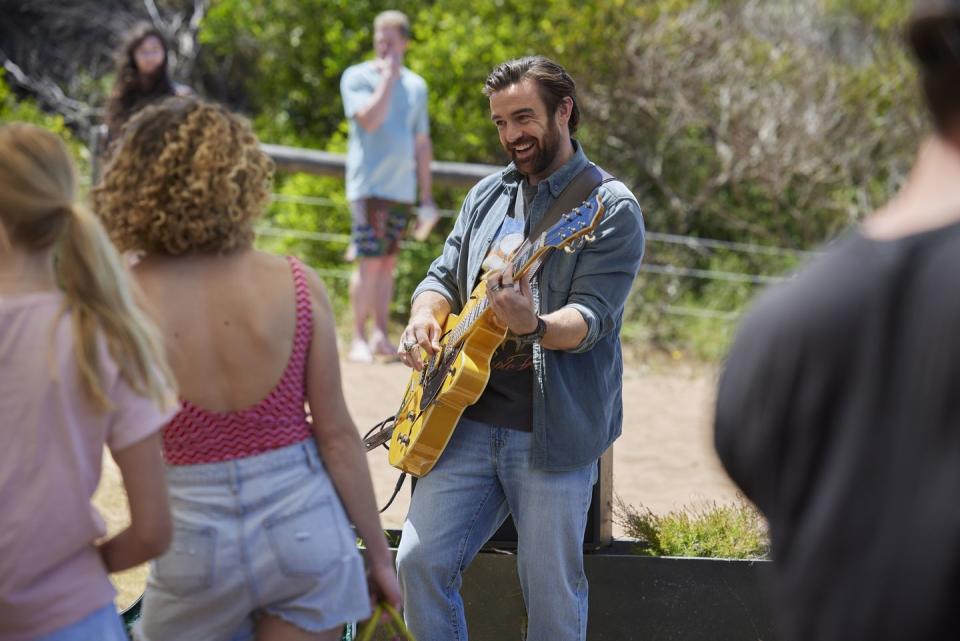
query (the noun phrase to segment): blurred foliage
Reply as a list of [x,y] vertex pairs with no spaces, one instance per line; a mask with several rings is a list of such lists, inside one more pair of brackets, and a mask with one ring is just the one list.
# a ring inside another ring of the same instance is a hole
[[67,145],[75,161],[81,182],[89,175],[90,155],[88,148],[78,140],[67,127],[62,116],[48,113],[40,109],[33,101],[26,99],[18,99],[10,89],[5,80],[4,70],[0,67],[0,125],[15,122],[24,122],[44,127],[57,134]]
[[[442,160],[501,164],[504,160],[481,88],[491,67],[511,57],[540,53],[562,62],[577,80],[584,117],[579,137],[590,157],[624,180],[638,195],[649,231],[809,250],[834,237],[891,196],[903,180],[926,126],[909,57],[901,42],[911,0],[615,0],[522,2],[518,0],[395,0],[220,0],[213,2],[199,29],[200,50],[191,77],[182,79],[202,93],[248,114],[263,141],[335,151],[345,150],[347,131],[338,86],[344,68],[372,56],[372,18],[391,7],[409,14],[414,33],[406,64],[428,81],[434,156]],[[628,304],[624,334],[629,343],[712,358],[723,353],[736,317],[757,290],[757,284],[645,272]],[[342,180],[302,175],[277,176],[278,195],[263,225],[338,236],[336,241],[264,235],[261,246],[298,253],[322,271],[342,310],[346,295],[343,235],[350,233]],[[797,267],[801,255],[752,253],[650,241],[645,263],[703,272],[779,275]],[[439,248],[452,220],[445,218],[427,244],[408,243],[400,257],[394,312],[399,320],[407,311],[409,295]],[[465,191],[436,186],[435,198],[442,209],[457,211]],[[187,11],[185,3],[170,2],[167,11]],[[707,311],[699,316],[674,313],[679,310]]]
[[883,31],[892,31],[899,30],[909,13],[912,4],[912,0],[822,0],[823,6],[830,14],[841,18],[852,17]]

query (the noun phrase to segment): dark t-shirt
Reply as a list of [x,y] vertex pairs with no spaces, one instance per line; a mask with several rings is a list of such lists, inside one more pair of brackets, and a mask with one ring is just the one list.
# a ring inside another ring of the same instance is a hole
[[769,518],[773,549],[775,610],[782,626],[781,641],[909,641],[960,638],[960,341],[956,340],[960,326],[960,224],[894,241],[875,242],[853,232],[815,260],[795,280],[765,293],[743,322],[719,383],[716,419],[716,448],[730,475]]
[[[497,426],[524,431],[532,431],[532,397],[533,391],[532,348],[529,344],[522,346],[508,335],[507,340],[497,349],[491,360],[491,375],[487,386],[481,396],[475,404],[466,408],[464,414],[466,418]],[[521,183],[524,204],[522,208],[515,207],[505,219],[491,244],[491,254],[499,254],[501,261],[526,237],[529,218],[523,214],[529,210],[538,188],[532,187],[524,179]],[[493,263],[492,268],[500,267]]]

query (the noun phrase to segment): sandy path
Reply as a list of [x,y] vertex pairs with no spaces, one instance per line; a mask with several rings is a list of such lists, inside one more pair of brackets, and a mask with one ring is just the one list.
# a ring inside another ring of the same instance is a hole
[[[711,375],[683,373],[657,374],[635,370],[626,372],[624,383],[624,433],[614,446],[614,491],[629,504],[643,504],[657,512],[665,512],[699,499],[725,501],[735,498],[736,491],[721,469],[712,451],[710,426],[713,396],[713,380]],[[408,378],[407,369],[398,364],[359,366],[347,363],[343,367],[343,379],[351,413],[363,432],[396,410]],[[386,449],[369,453],[368,460],[381,506],[393,490],[398,474],[387,462]],[[384,527],[394,528],[401,525],[409,503],[409,492],[406,486],[395,502],[383,515]]]
[[[712,414],[714,378],[711,372],[692,372],[679,368],[658,372],[645,369],[627,369],[624,379],[624,433],[614,446],[614,490],[627,504],[644,505],[656,512],[665,512],[699,500],[726,502],[736,497],[736,490],[721,469],[712,451],[710,425]],[[362,433],[393,412],[399,404],[408,378],[408,370],[399,364],[359,365],[342,362],[343,383],[349,408]],[[128,518],[117,468],[107,454],[103,479],[96,499],[112,533],[125,525]],[[399,473],[387,463],[386,449],[370,452],[368,459],[379,503],[383,505],[392,491]],[[127,604],[142,588],[146,568],[138,568],[118,576],[115,582],[120,589],[119,604]],[[400,528],[409,503],[408,484],[383,517],[384,528]],[[615,525],[615,535],[622,532]]]

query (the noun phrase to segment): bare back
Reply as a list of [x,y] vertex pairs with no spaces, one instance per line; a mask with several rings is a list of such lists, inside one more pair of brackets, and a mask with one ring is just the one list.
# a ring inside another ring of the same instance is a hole
[[180,396],[199,407],[216,412],[236,411],[251,407],[266,397],[280,381],[292,351],[296,324],[296,309],[294,283],[289,263],[282,258],[251,249],[224,255],[204,255],[173,257],[148,257],[135,267],[135,273],[147,299],[150,311],[164,336],[169,360],[180,389]]

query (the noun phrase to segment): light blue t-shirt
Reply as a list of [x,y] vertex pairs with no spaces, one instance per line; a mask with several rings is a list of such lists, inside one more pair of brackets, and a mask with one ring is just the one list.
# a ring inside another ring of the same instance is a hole
[[417,178],[416,173],[415,138],[416,134],[430,134],[427,107],[427,86],[422,77],[405,68],[401,68],[401,75],[392,89],[387,115],[379,128],[371,132],[365,131],[355,120],[356,113],[368,103],[381,79],[373,60],[349,67],[343,74],[341,80],[341,92],[346,116],[349,122],[349,139],[346,169],[346,194],[349,201],[373,197],[409,204],[416,204]]

